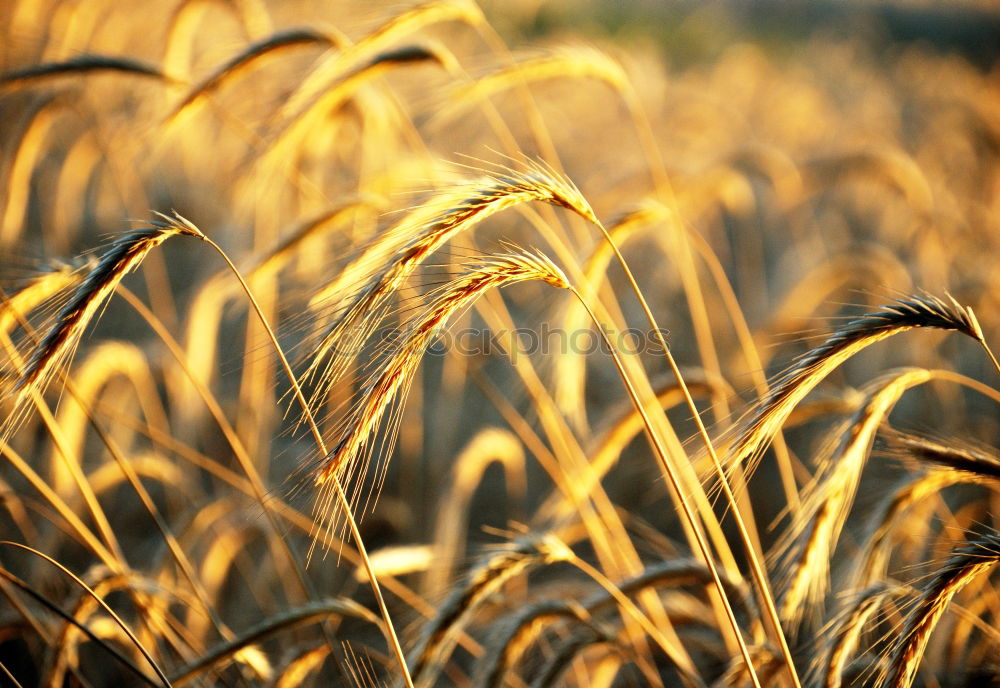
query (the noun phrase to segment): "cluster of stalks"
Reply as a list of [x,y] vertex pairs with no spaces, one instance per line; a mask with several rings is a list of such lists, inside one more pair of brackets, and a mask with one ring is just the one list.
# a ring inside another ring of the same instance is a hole
[[744,44],[665,74],[659,55],[640,47],[567,43],[512,49],[493,27],[494,13],[468,0],[436,0],[389,9],[349,3],[165,0],[136,11],[109,1],[18,0],[0,12],[0,249],[6,255],[0,301],[0,684],[59,686],[675,686],[971,685],[999,675],[995,565],[1000,556],[997,360],[991,349],[1000,319],[991,255],[1000,234],[1000,94],[992,81],[960,61],[910,48],[879,63],[857,44],[812,38],[790,59]]

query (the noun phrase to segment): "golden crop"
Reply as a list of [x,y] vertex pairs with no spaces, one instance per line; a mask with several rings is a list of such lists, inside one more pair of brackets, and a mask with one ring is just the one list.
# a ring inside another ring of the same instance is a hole
[[[385,3],[258,0],[10,0],[0,11],[0,686],[705,686],[979,685],[998,676],[997,516],[1000,295],[1000,92],[997,69],[930,45],[824,34],[722,40],[732,32],[725,4],[653,16],[669,29],[656,46],[651,21],[624,3],[615,37],[584,30],[594,3]],[[527,35],[554,17],[574,28]],[[991,8],[955,7],[992,21]]]

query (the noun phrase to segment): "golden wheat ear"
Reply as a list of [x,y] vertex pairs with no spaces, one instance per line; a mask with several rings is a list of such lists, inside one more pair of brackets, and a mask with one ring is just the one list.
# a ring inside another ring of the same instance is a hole
[[890,437],[900,448],[919,461],[939,466],[947,470],[966,474],[970,480],[974,477],[982,481],[1000,481],[1000,458],[995,451],[973,446],[959,439],[939,441],[907,434],[897,433]]
[[440,607],[437,615],[425,627],[413,653],[413,668],[414,684],[419,688],[427,688],[434,685],[456,644],[460,633],[478,609],[508,581],[527,572],[530,568],[564,560],[567,553],[565,546],[543,535],[539,537],[529,537],[513,543],[506,548],[491,554],[470,570],[462,584],[455,587]]
[[925,504],[945,489],[959,484],[978,485],[995,488],[1000,477],[1000,456],[990,448],[973,446],[958,437],[936,440],[892,430],[883,432],[889,456],[897,456],[911,464],[915,460],[926,468],[923,473],[896,486],[877,506],[871,518],[872,525],[857,559],[861,563],[855,567],[850,585],[856,588],[870,585],[887,578],[890,558],[902,535],[908,539],[914,539],[912,509],[918,505]]
[[855,498],[863,470],[877,433],[884,419],[908,389],[934,379],[936,373],[920,368],[911,368],[892,372],[873,381],[865,388],[866,400],[848,421],[837,427],[831,437],[836,443],[820,477],[805,489],[801,510],[795,516],[787,534],[778,543],[785,583],[782,587],[781,604],[782,619],[795,630],[817,610],[825,599],[829,582],[829,567]]
[[27,401],[34,392],[42,390],[59,368],[73,353],[85,329],[96,316],[126,275],[138,267],[150,252],[171,237],[182,235],[205,238],[201,231],[179,216],[175,220],[162,215],[163,220],[153,220],[148,227],[128,231],[118,236],[101,254],[97,262],[57,314],[53,323],[34,347],[27,361],[9,392],[12,396],[14,410],[5,425],[5,433],[11,431],[21,416]]
[[[392,248],[398,254],[388,265],[366,280],[363,287],[342,311],[334,325],[324,334],[313,355],[306,376],[316,378],[318,382],[312,401],[314,407],[324,399],[334,384],[340,379],[384,312],[391,297],[426,259],[453,237],[472,228],[494,214],[528,201],[540,201],[567,208],[596,223],[596,216],[578,189],[568,180],[537,165],[530,165],[527,172],[507,170],[487,178],[457,185],[430,202],[437,212],[429,218],[426,210],[420,209],[387,234],[385,242],[401,242]],[[354,262],[369,265],[373,255],[392,256],[380,242],[375,244]],[[355,272],[353,263],[346,272]]]
[[293,47],[304,45],[316,45],[333,46],[342,42],[341,38],[309,28],[294,28],[276,32],[267,38],[253,43],[222,65],[190,90],[163,122],[168,125],[210,94],[222,87],[225,82],[248,70],[253,63],[265,57]]
[[[474,685],[484,688],[497,688],[509,684],[504,678],[533,645],[541,646],[543,639],[552,640],[545,631],[557,631],[561,634],[572,631],[574,627],[585,626],[609,632],[617,630],[614,622],[602,616],[618,602],[617,596],[635,597],[644,590],[654,588],[678,588],[689,585],[712,586],[712,576],[706,567],[698,560],[678,558],[647,565],[641,573],[616,585],[615,594],[607,590],[601,590],[581,601],[573,599],[544,599],[521,608],[501,623],[496,624],[486,644],[486,653],[474,676]],[[723,583],[728,597],[739,605],[746,618],[754,618],[758,613],[748,589],[742,582],[724,578]],[[687,671],[683,675],[694,685],[699,685],[700,679]]]
[[814,663],[813,670],[817,677],[815,685],[823,684],[827,688],[841,688],[844,674],[851,659],[857,650],[865,627],[880,610],[885,602],[892,597],[900,594],[904,589],[879,582],[859,592],[851,599],[846,602],[838,616],[827,625],[829,637],[821,654]]
[[756,410],[740,432],[729,453],[730,466],[738,463],[745,464],[748,473],[753,471],[771,439],[797,404],[831,372],[852,356],[872,344],[902,332],[917,328],[930,328],[957,331],[974,339],[982,345],[991,359],[995,362],[972,310],[949,297],[947,301],[928,294],[918,294],[897,300],[878,311],[861,316],[838,329],[821,344],[800,357],[775,385],[770,394]]
[[[349,483],[353,477],[366,470],[372,458],[375,436],[386,413],[395,420],[396,414],[390,412],[407,390],[425,350],[445,327],[452,316],[468,308],[487,291],[530,280],[542,281],[560,288],[570,288],[566,277],[554,263],[542,254],[523,251],[514,252],[484,257],[463,274],[439,288],[432,294],[426,311],[415,317],[401,337],[400,343],[371,374],[361,391],[359,399],[340,424],[342,431],[339,439],[328,454],[322,457],[315,471],[315,482],[324,488],[317,505],[317,516],[325,526],[337,530],[340,515],[331,508],[333,495],[328,490],[334,475]],[[380,473],[384,466],[383,457],[376,457]],[[389,437],[394,437],[395,427],[389,429]],[[356,502],[359,495],[356,489],[352,499]]]
[[904,628],[889,658],[888,679],[880,684],[894,688],[908,688],[912,685],[932,632],[954,597],[969,583],[992,568],[1000,559],[1000,532],[994,531],[969,540],[965,545],[957,549],[949,559],[924,585],[916,605],[906,617]]

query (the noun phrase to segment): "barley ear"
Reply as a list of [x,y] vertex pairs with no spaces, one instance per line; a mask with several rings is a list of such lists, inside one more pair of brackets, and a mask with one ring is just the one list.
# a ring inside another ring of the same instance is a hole
[[956,550],[952,556],[930,579],[923,588],[917,603],[907,616],[901,636],[889,658],[889,678],[883,685],[899,688],[909,688],[913,683],[924,652],[934,628],[952,600],[967,584],[993,567],[1000,558],[1000,532],[991,532],[970,540],[962,547]]
[[12,389],[6,391],[11,395],[14,409],[4,424],[3,436],[8,436],[23,418],[27,403],[33,394],[44,389],[56,372],[73,354],[86,327],[98,316],[102,308],[125,276],[139,266],[148,253],[173,236],[184,235],[206,239],[198,229],[182,218],[171,218],[161,215],[162,219],[150,222],[148,227],[132,230],[119,235],[101,254],[96,264],[85,277],[56,316],[53,323],[33,348]]

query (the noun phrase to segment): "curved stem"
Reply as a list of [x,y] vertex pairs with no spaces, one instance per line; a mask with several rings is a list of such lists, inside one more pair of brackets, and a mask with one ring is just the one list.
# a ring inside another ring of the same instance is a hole
[[[628,376],[618,350],[589,305],[574,287],[569,288],[580,301],[593,321],[610,352],[631,400],[642,417],[646,431],[662,469],[675,492],[681,496],[679,502],[685,519],[689,522],[702,557],[711,574],[715,586],[719,593],[728,620],[731,625],[750,676],[755,688],[762,688],[754,670],[753,663],[734,612],[723,587],[722,581],[700,522],[684,495],[676,470],[667,457],[667,451],[658,435],[652,430],[652,423],[645,406],[641,401],[631,380]],[[661,341],[663,336],[657,331]]]
[[[64,566],[44,553],[24,544],[10,541],[1,541],[0,545],[20,549],[38,557],[57,568],[91,596],[102,609],[106,613],[112,618],[115,623],[136,647],[142,656],[152,668],[164,686],[169,688],[171,684],[165,673],[159,666],[146,648],[137,638],[129,627],[109,605],[88,586],[85,582]],[[125,662],[131,668],[136,668],[129,662]],[[141,676],[148,681],[147,677],[140,672]]]
[[[762,564],[757,556],[749,532],[716,451],[677,364],[636,281],[630,268],[606,228],[600,223],[600,229],[611,246],[625,273],[631,287],[636,295],[669,364],[695,420],[699,434],[709,453],[720,484],[728,502],[744,546],[761,602],[779,645],[793,688],[801,688],[801,684],[784,634]],[[744,654],[748,668],[753,676],[749,654]],[[636,400],[637,408],[641,409],[645,422],[646,416],[644,406]],[[709,563],[714,577],[718,575],[713,563]],[[596,327],[601,330],[600,323],[595,319]],[[741,650],[745,650],[742,639],[740,639]],[[602,336],[608,341],[607,335],[602,332]],[[620,362],[616,353],[615,361]],[[666,456],[662,457],[666,466]]]
[[[348,500],[343,490],[339,477],[335,473],[332,477],[337,501],[344,513],[382,617],[386,627],[385,631],[400,669],[407,688],[414,688],[402,648],[392,622],[374,571]],[[328,449],[309,406],[287,359],[268,321],[248,285],[235,265],[221,247],[205,235],[204,240],[217,251],[238,279],[252,306],[267,334],[292,387],[293,393],[302,410],[319,451],[324,455],[329,453]]]
[[[699,434],[709,453],[719,481],[731,509],[750,564],[757,591],[767,618],[773,629],[793,688],[802,688],[778,615],[765,573],[752,538],[717,454],[694,402],[648,305],[635,280],[629,267],[606,229],[600,226],[624,271],[632,289],[636,295],[671,368],[677,379],[688,406],[692,412]],[[634,90],[630,87],[622,92],[628,108],[633,117],[654,182],[658,190],[666,193],[670,207],[676,211],[673,193],[651,125]],[[685,258],[690,261],[690,255],[685,245]],[[688,238],[683,235],[682,240],[686,243]],[[710,360],[717,363],[714,354]],[[742,466],[737,466],[735,470],[742,470]]]

